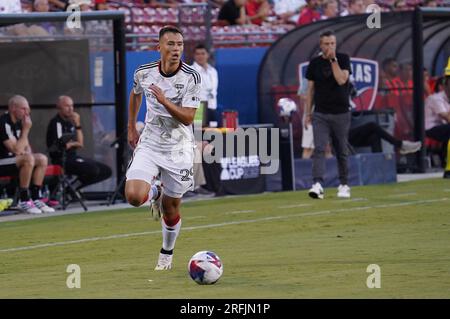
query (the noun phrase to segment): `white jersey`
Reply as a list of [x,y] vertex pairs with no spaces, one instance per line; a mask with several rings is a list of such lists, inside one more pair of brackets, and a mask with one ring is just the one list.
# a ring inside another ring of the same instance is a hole
[[159,103],[151,92],[149,87],[153,84],[162,89],[166,98],[179,107],[185,107],[198,108],[200,103],[201,77],[198,72],[183,62],[175,73],[167,75],[163,73],[160,67],[160,61],[156,61],[151,63],[140,66],[135,72],[133,89],[135,94],[139,94],[144,93],[146,99],[147,109],[144,132],[143,130],[139,143],[144,143],[154,150],[161,151],[172,151],[178,149],[182,149],[189,148],[193,150],[195,144],[192,124],[187,126],[176,119],[169,113],[163,105]]

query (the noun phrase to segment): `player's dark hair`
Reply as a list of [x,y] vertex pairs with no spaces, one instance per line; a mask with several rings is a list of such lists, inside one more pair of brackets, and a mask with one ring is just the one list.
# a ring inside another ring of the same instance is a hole
[[203,49],[207,51],[209,54],[209,50],[208,49],[204,44],[200,43],[201,44],[197,44],[194,49],[194,52],[197,50]]
[[444,85],[445,77],[441,76],[442,77],[437,78],[436,83],[435,81],[434,93],[439,93],[439,91],[440,87]]
[[393,62],[396,62],[396,59],[391,57],[388,58],[384,59],[386,60],[383,60],[382,64],[382,68],[384,69],[390,64]]
[[446,86],[450,86],[450,76],[445,76],[445,77],[443,81],[443,85]]
[[320,37],[321,40],[324,37],[335,36],[335,35],[334,31],[330,30],[326,30],[322,32],[321,32],[319,37]]
[[159,40],[165,35],[163,34],[170,33],[177,33],[183,36],[183,35],[182,31],[178,28],[174,26],[168,25],[163,27],[162,27],[159,32]]

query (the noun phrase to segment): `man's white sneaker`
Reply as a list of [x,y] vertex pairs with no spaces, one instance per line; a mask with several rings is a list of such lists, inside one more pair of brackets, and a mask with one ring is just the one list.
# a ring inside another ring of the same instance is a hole
[[166,254],[160,253],[159,256],[158,262],[155,268],[155,270],[170,270],[172,266],[172,260],[173,254]]
[[320,183],[316,182],[315,185],[314,183],[308,193],[311,198],[318,199],[322,199],[324,198],[324,194],[323,189]]
[[337,197],[342,198],[349,198],[351,197],[350,188],[348,185],[339,185],[338,190]]
[[154,220],[158,220],[161,218],[162,212],[162,188],[160,184],[156,184],[156,186],[158,190],[158,195],[156,199],[152,199],[150,202],[150,209],[152,216]]
[[402,145],[399,152],[403,155],[405,154],[414,153],[420,150],[422,146],[422,144],[420,141],[416,142],[406,141],[407,140],[403,141],[402,140]]
[[41,214],[42,212],[40,209],[35,206],[32,200],[28,200],[30,201],[19,202],[18,204],[18,208],[23,211],[27,213],[34,214]]
[[55,209],[46,205],[45,203],[40,200],[34,200],[33,202],[35,206],[36,207],[41,210],[42,213],[51,213],[55,212]]

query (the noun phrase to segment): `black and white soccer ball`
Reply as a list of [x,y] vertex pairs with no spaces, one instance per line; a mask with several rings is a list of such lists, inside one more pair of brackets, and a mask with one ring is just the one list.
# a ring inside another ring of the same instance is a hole
[[200,251],[195,254],[190,260],[188,264],[188,271],[191,278],[197,283],[201,285],[215,284],[219,280],[223,273],[223,265],[219,257],[214,252],[210,251]]
[[291,113],[296,111],[297,110],[297,106],[295,101],[290,98],[280,98],[277,104],[280,116],[284,116],[288,117],[291,116]]

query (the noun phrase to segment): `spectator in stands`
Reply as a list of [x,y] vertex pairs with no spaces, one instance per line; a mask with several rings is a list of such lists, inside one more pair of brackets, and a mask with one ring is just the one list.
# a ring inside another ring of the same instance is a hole
[[401,85],[403,89],[401,92],[403,94],[412,94],[413,90],[413,71],[412,64],[409,62],[405,63],[400,64],[400,73],[399,77],[402,84]]
[[249,24],[262,25],[263,22],[266,21],[267,17],[269,16],[271,12],[271,8],[269,3],[268,0],[247,0],[245,7],[246,11],[246,14]]
[[200,73],[202,81],[202,88],[200,93],[200,97],[203,104],[207,109],[207,119],[206,123],[213,121],[217,122],[217,117],[216,113],[217,105],[218,76],[217,70],[212,66],[208,63],[210,56],[209,51],[206,46],[202,44],[198,44],[194,50],[194,62],[192,66],[194,69]]
[[[31,36],[47,36],[52,35],[57,33],[57,30],[54,23],[50,22],[40,22],[40,23],[32,25],[28,28],[28,35]],[[33,5],[33,11],[35,12],[48,13],[50,9],[49,3],[48,0],[34,0]]]
[[423,5],[421,6],[426,7],[438,7],[437,1],[435,0],[424,0]]
[[91,11],[91,7],[92,1],[90,0],[69,0],[69,4],[72,5],[72,4],[77,5],[80,7],[80,11]]
[[321,17],[322,20],[337,17],[339,12],[338,11],[338,4],[336,0],[325,0],[322,6],[323,10],[323,14]]
[[405,11],[409,10],[409,9],[405,0],[395,0],[393,6],[393,11]]
[[368,11],[368,7],[371,5],[376,4],[376,1],[374,0],[363,0],[363,2],[366,14]]
[[274,0],[274,4],[273,8],[275,13],[277,17],[281,23],[290,24],[297,24],[297,23],[301,9],[306,5],[306,0]]
[[228,0],[221,8],[218,15],[218,23],[222,25],[243,25],[248,22],[245,9],[245,5],[248,0]]
[[153,7],[170,8],[175,8],[178,6],[179,2],[176,0],[144,0],[144,3],[149,4]]
[[[63,153],[64,149],[66,152],[66,173],[70,175],[75,175],[79,178],[73,186],[78,190],[89,185],[102,181],[110,177],[112,173],[110,168],[105,164],[77,155],[77,149],[84,148],[84,137],[81,125],[80,115],[74,111],[72,98],[68,96],[60,96],[57,101],[57,107],[58,113],[50,122],[47,129],[47,145],[52,163],[62,165]],[[66,144],[62,139],[63,134],[72,135],[72,138]]]
[[382,69],[383,73],[381,77],[380,76],[381,81],[380,85],[385,94],[394,94],[399,96],[401,88],[403,87],[402,82],[399,76],[399,66],[397,62],[394,58],[386,58],[382,63]]
[[[22,5],[20,0],[0,0],[0,14],[17,13],[22,13]],[[24,24],[19,24],[8,27],[3,27],[0,29],[0,33],[1,35],[2,31],[7,35],[18,36],[27,36],[28,32],[27,33],[28,29]]]
[[44,154],[36,153],[32,153],[28,138],[32,125],[30,108],[26,98],[20,95],[16,95],[8,100],[8,111],[0,117],[0,135],[1,139],[0,148],[0,175],[5,176],[18,175],[19,181],[19,200],[18,207],[25,212],[35,214],[55,212],[55,210],[47,206],[42,200],[42,194],[41,190],[48,162],[47,158]]
[[[450,133],[450,76],[446,76],[443,83],[444,90],[438,93],[433,94],[428,97],[425,102],[425,130],[426,136],[443,143],[448,156],[450,153],[449,147]],[[447,167],[444,173],[444,178],[450,178],[450,164],[447,158]]]
[[317,0],[306,0],[307,5],[303,8],[300,14],[299,19],[297,22],[298,25],[303,25],[311,23],[320,20],[321,15],[319,11],[318,10],[318,5],[319,1]]
[[433,91],[433,93],[438,93],[444,91],[444,83],[445,77],[441,77],[437,78],[435,83],[432,89]]
[[0,0],[0,14],[15,13],[22,13],[22,5],[20,0]]
[[434,82],[430,77],[428,70],[425,68],[423,69],[424,85],[424,92],[425,98],[432,94],[433,92],[433,84]]
[[348,5],[348,9],[343,11],[341,14],[341,16],[353,15],[360,14],[364,14],[365,12],[365,6],[363,0],[349,0]]
[[69,4],[69,0],[48,0],[49,3],[58,10],[61,11],[66,11],[67,8]]
[[108,4],[107,1],[108,0],[95,0],[95,10],[99,11],[108,10],[110,9]]

